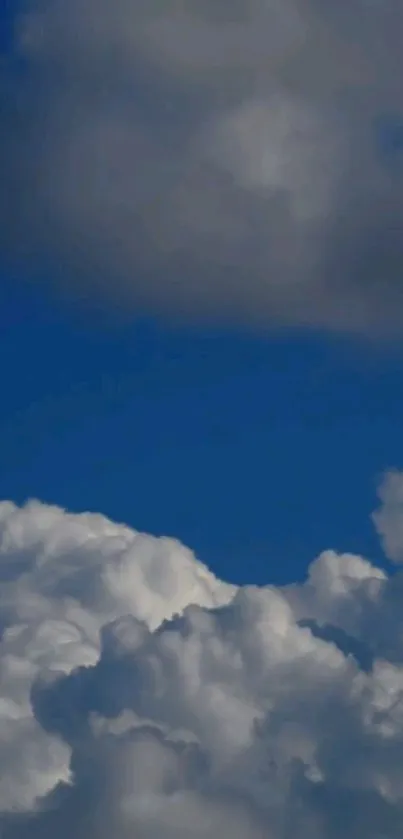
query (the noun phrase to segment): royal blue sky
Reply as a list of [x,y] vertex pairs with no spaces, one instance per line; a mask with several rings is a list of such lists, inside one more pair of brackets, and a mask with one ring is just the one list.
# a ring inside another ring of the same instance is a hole
[[0,324],[3,367],[0,419],[0,496],[22,502],[31,496],[78,511],[95,510],[151,533],[173,535],[188,544],[218,573],[233,581],[287,581],[303,576],[310,560],[324,547],[362,552],[378,558],[379,550],[369,517],[376,502],[376,485],[383,468],[402,467],[403,351],[315,336],[291,334],[253,336],[233,331],[177,329],[135,317],[128,323],[108,325],[34,287],[28,288],[3,275]]
[[[234,581],[279,582],[303,576],[310,560],[323,548],[357,551],[379,559],[379,546],[369,518],[376,503],[376,487],[383,469],[403,466],[402,423],[403,350],[303,333],[282,333],[254,336],[234,330],[178,329],[133,315],[130,321],[110,327],[34,285],[28,287],[4,269],[0,281],[0,326],[2,361],[2,396],[0,408],[0,496],[22,502],[31,496],[78,511],[95,510],[151,533],[173,535],[186,543],[219,574]],[[377,133],[381,150],[396,167],[402,146],[401,121],[380,115]],[[10,43],[10,24],[16,3],[8,0],[0,12],[0,41],[3,48]]]

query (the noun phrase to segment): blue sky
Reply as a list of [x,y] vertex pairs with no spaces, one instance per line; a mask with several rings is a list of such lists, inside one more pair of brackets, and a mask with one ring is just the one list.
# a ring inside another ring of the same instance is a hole
[[[241,214],[237,222],[246,243],[230,255],[231,272],[247,256],[247,274],[233,280],[234,295],[244,283],[237,305],[249,304],[249,268],[257,277],[252,309],[279,307],[278,329],[259,336],[248,330],[169,327],[166,321],[141,318],[135,305],[125,324],[108,325],[40,285],[24,283],[2,265],[0,322],[3,380],[0,420],[0,495],[20,502],[32,496],[76,510],[96,510],[149,532],[176,535],[221,575],[236,581],[282,581],[302,577],[310,560],[325,547],[358,551],[379,559],[379,547],[369,517],[376,503],[376,487],[383,469],[403,466],[401,438],[403,350],[327,337],[320,324],[361,327],[363,317],[401,324],[400,237],[388,238],[390,217],[397,230],[402,197],[398,166],[402,144],[400,101],[395,98],[395,76],[387,62],[378,71],[379,92],[371,98],[372,69],[356,89],[355,63],[348,58],[340,80],[335,62],[313,43],[315,72],[304,74],[307,64],[303,53],[297,75],[305,101],[318,108],[313,80],[322,76],[326,96],[340,111],[351,149],[344,173],[330,167],[333,181],[315,183],[316,157],[310,147],[318,141],[326,171],[328,148],[334,154],[332,119],[318,136],[310,115],[285,96],[284,105],[292,129],[282,136],[281,109],[257,114],[264,145],[240,148],[232,179],[243,178],[250,158],[264,178],[266,146],[271,149],[285,183],[278,182],[291,207],[305,201],[312,207],[328,190],[337,202],[312,236],[315,249],[322,250],[322,235],[335,264],[323,264],[318,286],[299,263],[301,230],[298,213],[282,228],[285,216],[268,193],[263,204],[252,183],[245,206],[253,215],[260,233],[249,241],[248,225]],[[75,43],[75,19],[58,22],[50,8],[42,54],[27,51],[24,74],[11,61],[11,77],[19,94],[22,147],[16,146],[11,119],[11,144],[0,161],[1,171],[23,172],[0,202],[12,201],[12,235],[16,234],[17,259],[31,236],[39,256],[39,276],[53,257],[53,237],[61,232],[74,257],[104,239],[103,217],[109,218],[112,240],[122,241],[123,255],[142,228],[121,232],[120,205],[137,207],[137,186],[129,181],[134,162],[122,154],[127,147],[103,145],[109,124],[130,141],[139,121],[147,141],[139,150],[151,196],[161,195],[161,216],[146,218],[159,229],[175,213],[165,175],[179,168],[175,144],[188,143],[191,157],[199,121],[191,122],[199,103],[191,76],[178,83],[177,68],[168,66],[159,81],[152,68],[153,53],[144,58],[144,68],[124,63],[127,26],[117,29],[123,65],[109,66],[95,27],[83,28],[83,40]],[[210,269],[208,239],[201,274],[186,285],[168,267],[152,285],[146,269],[135,272],[131,255],[126,266],[139,298],[164,300],[171,295],[177,312],[184,297],[194,307]],[[95,132],[91,137],[113,189],[93,196],[100,209],[101,225],[86,192],[97,184],[98,170],[87,183],[79,165],[87,146],[74,120],[84,106]],[[323,10],[334,55],[344,57],[344,27]],[[105,101],[92,86],[98,49],[101,72],[117,72]],[[225,270],[217,275],[219,294],[206,303],[218,306],[219,322],[231,300]],[[12,17],[19,5],[9,0],[0,16],[2,44],[11,47]],[[65,193],[64,166],[73,138],[79,151],[71,181],[79,192]],[[268,302],[259,264],[248,265],[255,251],[275,261],[263,276],[282,276],[270,286]],[[224,115],[232,113],[233,99],[226,100],[226,66],[221,67],[216,80]],[[400,40],[396,49],[394,21],[387,18],[384,44],[400,61]],[[217,205],[231,221],[235,195],[224,186]],[[208,112],[210,68],[202,63],[196,69]],[[245,89],[246,119],[253,119],[243,138],[253,137],[254,93]],[[266,253],[266,212],[276,231],[274,254]],[[65,135],[52,123],[61,101],[68,116]],[[310,130],[303,143],[293,146],[293,129],[300,122]],[[97,300],[85,280],[88,265],[78,260],[83,294]],[[67,93],[62,80],[75,78],[76,48],[82,49],[77,82]],[[65,226],[71,200],[84,227]],[[34,225],[45,210],[51,246]],[[55,65],[55,90],[41,72],[47,61]],[[183,108],[183,119],[173,124],[162,93],[175,109]],[[170,142],[150,153],[157,128]],[[54,205],[44,203],[48,176],[52,179]],[[60,61],[50,47],[55,32],[61,38]],[[72,280],[63,246],[55,256]],[[209,209],[202,182],[190,187]],[[370,48],[373,28],[361,33],[364,52]],[[281,100],[282,56],[274,68]],[[290,263],[297,272],[289,288],[285,278]],[[300,163],[308,172],[312,195],[300,175]],[[283,331],[284,307],[295,328]],[[46,148],[44,172],[41,146],[37,147],[38,129]],[[297,329],[308,318],[314,327],[310,332]],[[280,134],[270,135],[270,124],[279,120]],[[198,266],[199,252],[190,254],[190,264]],[[348,83],[357,99],[343,96]],[[360,23],[352,8],[350,26]],[[261,29],[251,10],[251,26]],[[123,91],[134,90],[129,103]],[[100,257],[108,256],[109,239]],[[218,118],[213,96],[211,113]],[[348,219],[340,232],[339,219]],[[145,78],[147,85],[135,99]]]
[[369,517],[376,503],[376,484],[384,468],[403,465],[401,440],[403,353],[371,345],[292,333],[258,337],[227,330],[170,329],[154,321],[132,317],[131,323],[107,325],[37,288],[14,284],[4,276],[1,295],[2,395],[0,414],[0,496],[20,502],[31,496],[78,511],[97,511],[151,533],[173,535],[192,547],[219,575],[235,581],[280,582],[302,577],[310,560],[321,550],[329,547],[379,556],[379,548]]

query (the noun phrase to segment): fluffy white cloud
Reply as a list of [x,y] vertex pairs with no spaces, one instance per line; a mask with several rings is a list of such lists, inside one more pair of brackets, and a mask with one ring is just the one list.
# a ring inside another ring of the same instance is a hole
[[[0,825],[2,839],[44,839],[48,837],[171,839],[205,839],[214,835],[242,839],[399,839],[403,825],[403,660],[402,579],[399,572],[390,575],[358,556],[324,552],[312,565],[304,585],[235,588],[216,579],[184,546],[171,539],[156,539],[111,522],[99,515],[76,515],[32,501],[21,509],[6,501],[0,505]],[[390,506],[401,485],[401,475],[393,474],[383,486],[377,520],[384,538],[392,539],[396,557],[401,523],[395,505],[390,525]]]
[[374,522],[381,537],[385,553],[392,561],[400,564],[403,560],[403,474],[396,471],[387,474],[380,488],[380,496],[382,503],[381,508],[373,514],[373,518]]
[[273,321],[359,331],[401,325],[402,226],[403,208],[400,172],[402,111],[401,97],[403,14],[396,0],[353,0],[336,4],[330,0],[166,0],[165,4],[154,0],[21,0],[16,6],[13,45],[0,66],[0,105],[2,113],[2,141],[0,145],[0,228],[11,257],[32,265],[43,260],[56,280],[87,299],[101,291],[118,300],[184,317],[231,318],[265,326]]
[[170,539],[156,539],[115,524],[98,515],[70,515],[57,508],[31,502],[21,509],[5,501],[0,506],[0,626],[2,633],[0,667],[0,761],[4,761],[0,782],[0,807],[5,810],[32,807],[36,797],[50,791],[58,781],[69,779],[70,751],[60,738],[50,738],[36,721],[31,709],[30,692],[37,676],[55,673],[69,673],[77,667],[95,665],[99,657],[101,628],[126,613],[135,615],[152,629],[194,601],[208,607],[219,606],[231,597],[233,588],[220,582],[180,544]]

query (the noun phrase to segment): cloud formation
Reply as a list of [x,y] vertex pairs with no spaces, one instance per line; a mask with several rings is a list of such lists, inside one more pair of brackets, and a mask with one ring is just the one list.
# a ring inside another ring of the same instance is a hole
[[[403,743],[403,664],[402,573],[389,575],[362,557],[326,551],[312,563],[305,583],[283,587],[235,587],[219,581],[180,542],[143,535],[98,515],[73,515],[34,501],[21,508],[4,501],[0,506],[0,832],[3,839],[71,838],[205,839],[217,835],[231,839],[400,839],[403,826],[402,765]],[[396,546],[397,518],[390,520],[388,511],[401,491],[403,476],[396,473],[386,480],[377,517],[380,532]]]
[[57,284],[86,300],[100,297],[178,317],[238,321],[250,325],[291,324],[360,332],[397,328],[402,325],[403,197],[400,173],[402,109],[401,98],[403,14],[395,0],[355,0],[335,4],[327,0],[209,0],[167,1],[101,0],[20,0],[16,10],[13,43],[0,65],[1,142],[0,147],[0,218],[4,251],[32,272],[51,275]]

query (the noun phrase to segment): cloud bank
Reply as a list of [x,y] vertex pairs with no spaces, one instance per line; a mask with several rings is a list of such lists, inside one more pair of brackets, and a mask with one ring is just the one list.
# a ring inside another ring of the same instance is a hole
[[403,13],[396,0],[352,0],[335,4],[329,0],[168,0],[69,0],[18,0],[12,38],[0,64],[1,141],[0,146],[0,228],[6,257],[34,275],[48,274],[60,287],[89,302],[101,299],[182,318],[240,322],[264,328],[271,324],[292,324],[359,333],[402,327],[403,201],[401,174],[402,127]]
[[[21,508],[4,501],[0,506],[0,832],[3,839],[71,838],[205,839],[212,836],[235,839],[400,839],[403,826],[402,760],[403,750],[403,664],[402,575],[398,570],[389,576],[362,557],[326,551],[311,564],[306,583],[282,587],[236,587],[220,581],[176,540],[146,536],[98,515],[75,515],[34,501]],[[385,480],[376,522],[387,549],[397,563],[403,558],[397,547],[403,475],[396,473]]]

